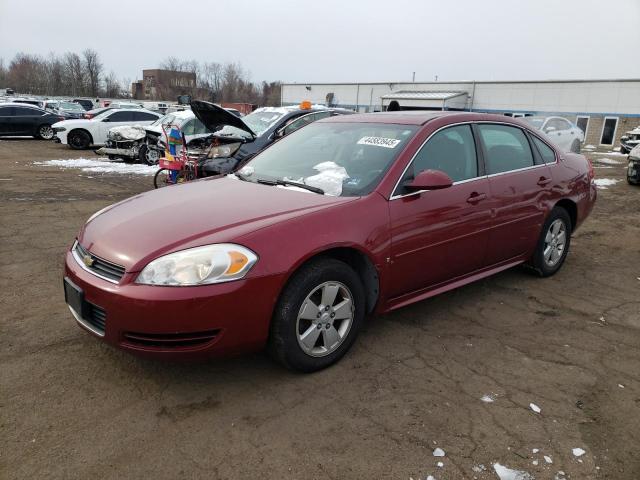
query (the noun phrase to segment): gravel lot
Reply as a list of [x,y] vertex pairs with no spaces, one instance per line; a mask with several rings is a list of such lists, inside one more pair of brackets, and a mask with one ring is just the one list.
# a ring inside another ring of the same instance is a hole
[[[609,155],[610,164],[596,170],[598,177],[621,180],[601,192],[593,215],[575,235],[566,265],[555,277],[541,280],[518,268],[370,321],[353,349],[337,366],[313,375],[297,375],[281,369],[263,354],[202,364],[167,364],[138,359],[103,344],[77,327],[63,301],[61,273],[63,253],[84,221],[97,209],[152,187],[151,176],[106,174],[34,165],[35,161],[96,156],[91,152],[73,152],[61,145],[28,139],[0,140],[0,284],[2,288],[0,324],[0,478],[136,478],[427,479],[497,479],[493,464],[528,472],[537,479],[553,478],[638,480],[640,472],[640,189],[624,182],[625,157]],[[433,457],[435,447],[444,450],[445,457]],[[573,448],[587,452],[576,458]]]

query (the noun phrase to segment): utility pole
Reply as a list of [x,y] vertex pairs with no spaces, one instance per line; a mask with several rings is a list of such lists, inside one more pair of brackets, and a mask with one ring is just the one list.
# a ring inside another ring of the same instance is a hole
[[435,75],[435,82],[439,81],[438,80],[438,75]]
[[415,83],[415,70],[412,75],[412,83]]

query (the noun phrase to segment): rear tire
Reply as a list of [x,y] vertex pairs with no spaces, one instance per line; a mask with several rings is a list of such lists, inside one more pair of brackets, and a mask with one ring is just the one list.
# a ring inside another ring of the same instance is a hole
[[52,125],[45,124],[38,126],[37,134],[37,138],[44,140],[51,140],[55,134],[51,126]]
[[319,258],[305,265],[296,272],[290,280],[281,295],[273,316],[268,347],[269,352],[273,358],[288,368],[302,372],[314,372],[325,368],[336,362],[347,352],[354,342],[363,323],[365,314],[365,298],[364,289],[358,276],[350,266],[341,261],[330,258]]
[[578,153],[578,155],[581,151],[581,145],[580,141],[576,139],[572,143],[570,150],[573,153]]
[[67,140],[68,145],[73,149],[78,150],[86,149],[90,146],[91,142],[91,137],[87,132],[80,130],[76,130],[69,133]]
[[528,264],[542,277],[546,277],[554,275],[562,266],[565,260],[569,250],[572,230],[572,225],[570,217],[567,211],[561,207],[555,207],[550,213],[543,226],[541,232],[535,251]]

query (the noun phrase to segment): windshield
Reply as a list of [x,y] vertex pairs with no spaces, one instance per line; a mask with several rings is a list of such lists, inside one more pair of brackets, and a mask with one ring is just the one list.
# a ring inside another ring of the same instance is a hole
[[256,111],[242,118],[243,122],[254,131],[258,137],[267,130],[286,114],[284,111]]
[[174,122],[175,116],[174,114],[167,114],[157,120],[150,125],[153,126],[159,126],[168,124],[172,124]]
[[320,123],[311,124],[287,136],[259,154],[238,172],[240,179],[257,182],[266,181],[287,181],[303,184],[322,189],[325,194],[335,196],[359,196],[368,194],[375,188],[383,176],[417,130],[416,126],[370,123]]
[[59,108],[66,110],[80,111],[84,111],[84,109],[80,104],[73,102],[60,102],[59,104]]
[[540,117],[530,116],[528,117],[523,117],[522,119],[533,126],[535,129],[540,130],[545,122],[545,117]]

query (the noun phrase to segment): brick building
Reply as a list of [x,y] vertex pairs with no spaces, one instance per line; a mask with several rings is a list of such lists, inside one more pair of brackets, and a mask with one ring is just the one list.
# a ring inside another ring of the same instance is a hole
[[385,110],[394,101],[403,109],[461,110],[504,114],[512,116],[545,115],[559,115],[575,123],[585,132],[585,143],[605,150],[619,145],[620,137],[640,124],[640,79],[618,80],[563,80],[529,81],[401,82],[358,83],[290,83],[281,85],[281,105],[297,105],[303,100],[366,112]]
[[143,79],[137,81],[132,84],[132,97],[139,100],[174,100],[178,95],[185,94],[193,94],[196,90],[196,74],[191,72],[187,72],[157,69],[143,70]]

